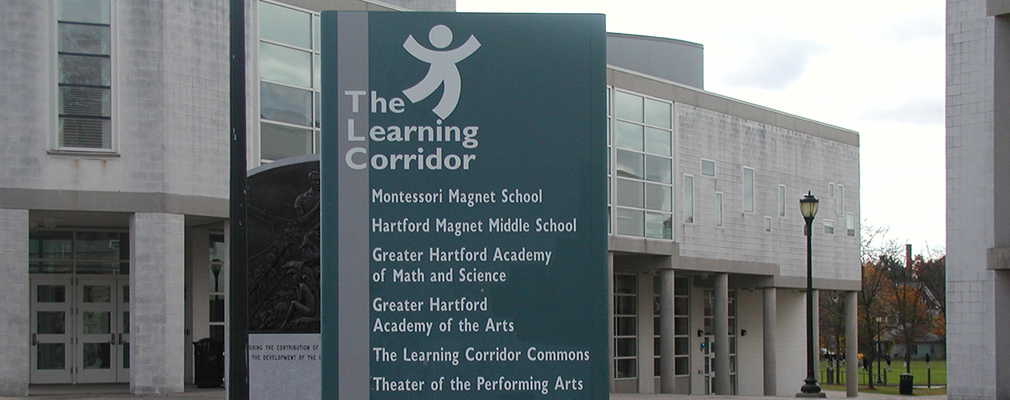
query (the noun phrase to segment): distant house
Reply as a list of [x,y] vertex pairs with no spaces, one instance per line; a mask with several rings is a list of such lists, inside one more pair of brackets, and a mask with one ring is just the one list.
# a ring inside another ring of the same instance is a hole
[[[919,339],[912,342],[910,348],[911,359],[916,360],[923,360],[929,354],[931,360],[946,360],[946,339],[930,332],[923,332],[919,334]],[[900,334],[896,331],[892,331],[885,335],[886,340],[891,343],[889,352],[894,359],[903,359],[907,348],[905,344],[899,342],[900,338]]]

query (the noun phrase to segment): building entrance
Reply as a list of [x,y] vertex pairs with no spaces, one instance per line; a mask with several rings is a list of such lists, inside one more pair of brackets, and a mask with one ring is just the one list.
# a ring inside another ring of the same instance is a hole
[[32,275],[30,279],[31,285],[31,370],[30,379],[32,384],[57,383],[100,383],[129,382],[129,276],[113,276],[91,275],[84,277],[76,277],[68,275]]

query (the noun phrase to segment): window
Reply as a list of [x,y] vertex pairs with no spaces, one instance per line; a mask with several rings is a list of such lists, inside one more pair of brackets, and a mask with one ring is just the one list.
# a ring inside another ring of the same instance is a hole
[[844,188],[840,183],[837,187],[836,211],[839,215],[844,213]]
[[715,205],[716,217],[716,226],[723,226],[723,194],[717,192],[716,195]]
[[320,48],[319,44],[320,20],[318,14],[267,1],[260,1],[258,13],[259,18],[260,124],[260,162],[265,163],[297,155],[318,153],[320,137]]
[[828,184],[828,197],[833,198],[835,197],[835,184],[830,182]]
[[766,216],[764,220],[764,228],[765,232],[771,232],[772,230],[772,218]]
[[112,128],[112,61],[111,9],[109,0],[57,0],[58,116],[57,149],[96,151],[113,151]]
[[637,378],[637,276],[633,274],[614,274],[614,322],[613,326],[614,332],[614,379],[628,379]]
[[685,175],[684,178],[683,192],[684,212],[684,222],[690,223],[694,223],[694,203],[693,195],[694,189],[693,180],[693,176]]
[[826,220],[823,222],[824,232],[826,234],[834,235],[834,221],[830,220]]
[[672,145],[672,104],[620,90],[609,90],[608,95],[610,102],[608,120],[612,125],[608,126],[611,167],[610,172],[611,202],[613,233],[620,235],[673,240],[673,197],[674,191]]
[[716,174],[715,161],[705,159],[701,159],[701,172],[703,176],[710,176],[714,177]]
[[754,169],[745,167],[743,169],[743,211],[748,212],[753,212],[755,208],[754,177]]
[[847,236],[853,236],[854,238],[856,232],[855,215],[854,213],[846,213],[846,232]]
[[224,235],[210,235],[210,244],[209,253],[210,261],[209,266],[210,270],[208,275],[209,281],[209,325],[210,337],[221,341],[225,341],[225,292],[226,288],[223,284],[225,272],[223,268],[223,261],[228,251],[228,248],[224,241]]
[[122,231],[88,231],[58,230],[41,230],[29,232],[29,258],[28,267],[30,273],[55,274],[84,274],[129,275],[129,233]]
[[[690,349],[689,302],[689,278],[683,277],[676,277],[674,295],[674,327],[673,331],[674,341],[675,376],[689,376],[690,370],[689,353]],[[654,281],[654,328],[654,368],[655,376],[660,377],[662,372],[661,365],[660,338],[663,333],[661,326],[660,313],[661,280],[657,277]]]
[[786,185],[779,185],[779,195],[778,193],[779,200],[779,217],[785,217],[787,208],[786,203]]

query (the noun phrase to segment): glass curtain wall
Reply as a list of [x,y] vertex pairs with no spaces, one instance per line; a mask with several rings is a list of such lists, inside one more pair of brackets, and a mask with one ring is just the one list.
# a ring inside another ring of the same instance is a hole
[[275,2],[259,1],[258,6],[259,40],[260,116],[260,161],[264,163],[298,155],[318,153],[320,137],[320,21],[319,14]]
[[[689,324],[689,277],[675,277],[674,309],[675,376],[690,376],[690,366],[689,351],[690,347]],[[661,374],[661,363],[660,342],[661,338],[660,301],[662,281],[657,278],[654,282],[654,328],[654,365],[655,377],[659,378]]]
[[673,148],[672,103],[659,100],[613,88],[610,92],[610,139],[611,185],[612,233],[618,235],[673,240]]
[[637,358],[637,327],[638,323],[637,314],[637,290],[638,280],[636,274],[614,274],[614,366],[613,371],[615,379],[634,379],[638,377]]

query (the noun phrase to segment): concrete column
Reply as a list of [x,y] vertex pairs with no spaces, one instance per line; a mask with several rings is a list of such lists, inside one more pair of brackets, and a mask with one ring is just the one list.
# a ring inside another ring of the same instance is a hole
[[130,253],[131,341],[131,367],[130,376],[131,392],[135,394],[164,394],[184,391],[185,312],[184,278],[185,274],[184,215],[157,213],[137,213],[132,216],[130,227],[131,244]]
[[820,365],[819,320],[820,322],[819,313],[819,295],[820,293],[818,289],[813,289],[813,304],[814,306],[812,311],[813,315],[813,339],[811,344],[809,345],[813,347],[814,363],[814,371],[815,377],[818,381],[819,386],[823,383],[819,373],[820,369]]
[[846,291],[845,296],[845,343],[846,377],[847,375],[846,391],[848,397],[858,397],[858,379],[851,379],[858,376],[859,365],[858,358],[858,305],[857,300],[859,291]]
[[715,341],[714,348],[715,353],[714,366],[715,374],[713,392],[718,395],[731,395],[730,362],[729,327],[728,321],[729,317],[729,301],[728,274],[724,273],[715,274],[714,285],[714,302],[713,319]]
[[763,290],[763,353],[764,371],[763,375],[764,381],[764,396],[777,396],[776,337],[777,315],[777,289],[773,287],[768,287]]
[[674,338],[675,326],[675,272],[671,269],[662,269],[660,273],[661,288],[660,293],[660,357],[661,366],[660,370],[661,388],[661,393],[676,393],[675,342]]
[[28,265],[29,243],[29,211],[17,209],[0,209],[0,305],[0,382],[0,396],[13,396],[24,397],[28,396],[30,372],[30,294]]

